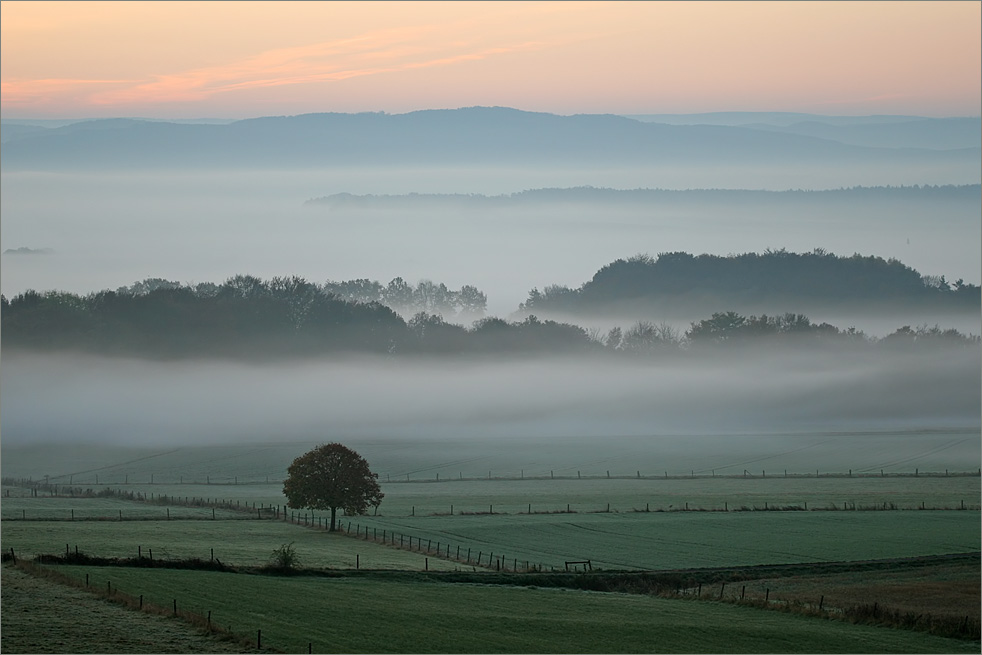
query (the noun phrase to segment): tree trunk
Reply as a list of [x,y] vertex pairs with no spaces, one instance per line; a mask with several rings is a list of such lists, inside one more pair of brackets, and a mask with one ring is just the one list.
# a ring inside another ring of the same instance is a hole
[[336,531],[336,508],[332,506],[331,511],[331,515],[330,532]]

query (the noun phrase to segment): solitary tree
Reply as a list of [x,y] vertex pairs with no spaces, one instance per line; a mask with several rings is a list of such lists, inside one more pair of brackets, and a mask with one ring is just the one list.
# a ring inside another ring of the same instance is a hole
[[331,443],[318,447],[295,459],[288,469],[288,476],[284,483],[284,493],[290,507],[323,510],[331,509],[330,531],[336,531],[336,513],[339,508],[350,514],[365,514],[368,508],[378,506],[384,496],[377,482],[378,475],[371,471],[367,461],[356,452],[338,443]]

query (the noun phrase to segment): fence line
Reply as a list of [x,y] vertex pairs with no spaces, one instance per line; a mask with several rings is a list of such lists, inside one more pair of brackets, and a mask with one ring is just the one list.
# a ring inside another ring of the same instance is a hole
[[[825,595],[820,595],[819,600],[785,599],[770,599],[770,588],[765,588],[763,596],[747,597],[747,585],[742,583],[738,594],[734,591],[727,595],[725,581],[720,584],[718,593],[710,587],[705,594],[701,581],[696,588],[686,587],[679,581],[674,584],[674,590],[665,588],[661,583],[646,584],[644,591],[631,592],[651,595],[685,597],[736,604],[863,623],[887,624],[949,637],[978,639],[982,626],[978,618],[968,616],[960,617],[935,616],[928,614],[904,613],[881,606],[876,602],[846,607],[824,607]],[[146,601],[143,595],[136,596],[122,591],[109,580],[105,589],[91,581],[87,573],[84,581],[33,562],[14,560],[15,566],[33,576],[50,578],[65,585],[83,589],[106,599],[140,611],[161,615],[179,617],[208,632],[237,639],[240,644],[262,650],[262,628],[257,628],[255,641],[233,632],[231,626],[226,629],[214,621],[210,610],[203,614],[184,608],[175,597],[169,608]],[[308,651],[312,653],[312,644],[308,644]]]
[[230,625],[227,629],[214,620],[210,610],[203,614],[184,608],[175,597],[169,607],[148,602],[142,594],[136,596],[122,591],[108,580],[105,588],[91,583],[87,573],[85,580],[63,573],[30,561],[21,560],[15,563],[17,568],[33,576],[52,579],[61,584],[81,589],[115,603],[147,613],[181,618],[199,628],[216,635],[229,637],[246,646],[254,646],[261,651],[263,645],[258,641],[254,642],[232,631]]
[[[459,471],[458,476],[434,474],[433,478],[411,478],[411,473],[381,473],[380,479],[393,484],[472,482],[478,481],[595,480],[602,479],[669,480],[692,479],[760,479],[793,478],[797,479],[820,478],[899,478],[922,477],[982,477],[982,468],[972,471],[937,470],[933,471],[899,471],[887,472],[885,468],[866,467],[841,471],[789,471],[785,469],[774,471],[761,470],[759,474],[748,470],[736,473],[725,473],[710,469],[671,472],[667,471],[643,472],[639,470],[623,473],[607,471],[593,473],[580,471],[556,475],[555,470],[528,476],[523,469],[518,473],[507,471],[495,476],[491,470],[487,474],[463,476]],[[13,486],[32,485],[61,485],[71,487],[81,483],[96,486],[113,485],[142,486],[149,485],[181,485],[226,486],[283,484],[284,479],[264,476],[250,478],[235,476],[213,477],[207,474],[204,480],[181,475],[164,477],[156,473],[142,473],[142,478],[131,482],[128,474],[116,475],[109,479],[104,474],[101,484],[98,474],[67,474],[37,479],[16,480]],[[9,484],[5,478],[3,484]]]

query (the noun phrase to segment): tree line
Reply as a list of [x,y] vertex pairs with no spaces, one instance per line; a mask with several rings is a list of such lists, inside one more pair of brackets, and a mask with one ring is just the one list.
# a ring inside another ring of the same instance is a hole
[[114,291],[106,290],[84,296],[60,291],[27,291],[10,299],[0,296],[4,349],[69,350],[150,357],[207,357],[266,358],[352,352],[385,355],[439,354],[458,355],[606,353],[625,357],[694,352],[704,348],[781,342],[800,347],[915,347],[926,344],[977,346],[980,338],[939,327],[904,327],[879,340],[853,328],[841,329],[827,323],[816,324],[803,314],[743,315],[733,311],[713,313],[709,318],[694,322],[684,332],[667,324],[644,321],[604,331],[529,316],[515,321],[485,316],[467,327],[436,313],[419,311],[407,320],[377,300],[365,301],[338,296],[332,283],[318,285],[297,277],[278,277],[267,281],[241,274],[220,284],[204,283],[192,286],[151,279]]
[[958,280],[950,283],[944,276],[923,275],[897,260],[856,254],[843,258],[818,247],[810,253],[793,253],[784,249],[725,256],[679,252],[661,253],[656,258],[644,253],[603,266],[593,277],[578,288],[556,285],[532,289],[520,309],[527,312],[561,312],[569,314],[597,313],[616,305],[630,302],[636,306],[651,305],[686,297],[698,297],[706,302],[729,303],[772,301],[805,301],[827,305],[886,306],[893,304],[939,309],[979,309],[982,305],[980,287]]

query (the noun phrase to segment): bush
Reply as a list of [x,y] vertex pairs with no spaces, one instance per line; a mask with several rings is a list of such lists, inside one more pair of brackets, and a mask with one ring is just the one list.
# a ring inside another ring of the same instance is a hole
[[299,567],[300,563],[299,557],[293,547],[293,542],[282,545],[272,552],[266,568],[282,572],[287,571],[291,571]]

